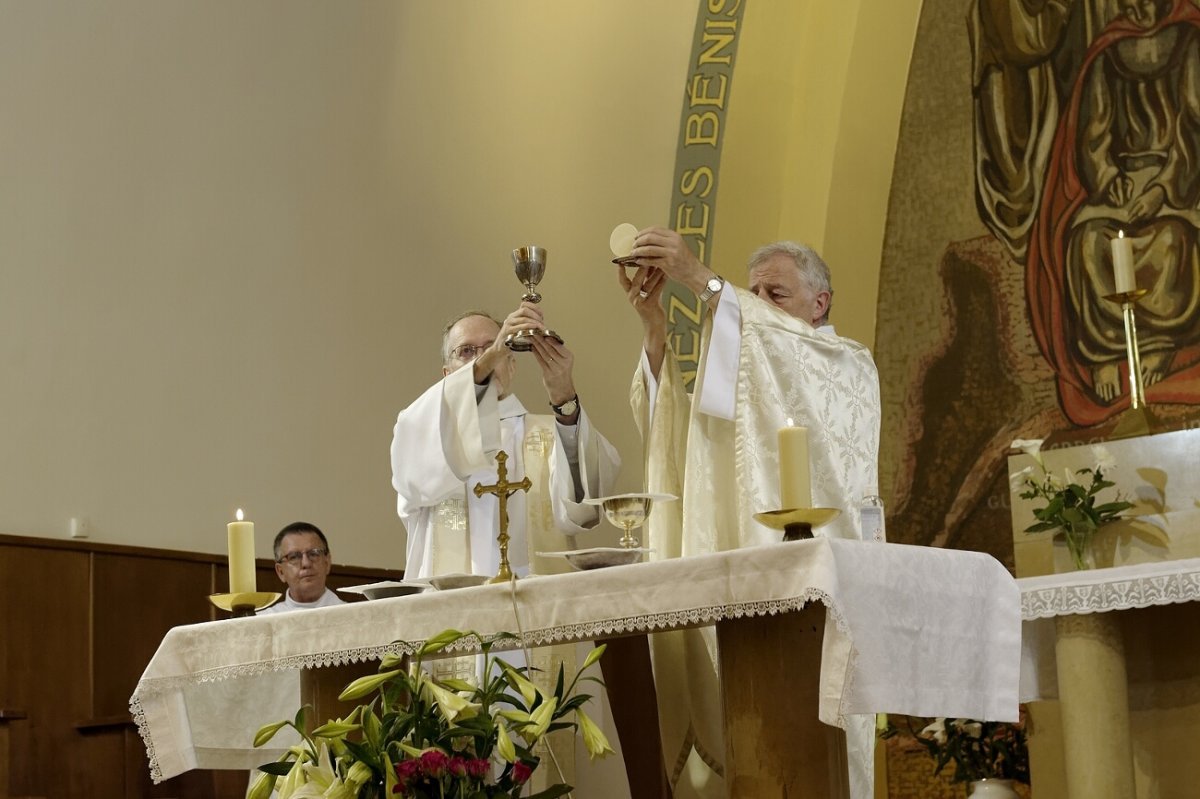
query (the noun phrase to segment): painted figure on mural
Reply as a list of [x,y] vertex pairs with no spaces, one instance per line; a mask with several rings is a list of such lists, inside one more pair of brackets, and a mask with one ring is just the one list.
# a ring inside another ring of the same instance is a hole
[[[1101,422],[1126,406],[1128,392],[1123,381],[1125,346],[1119,307],[1102,298],[1114,291],[1109,241],[1122,229],[1134,242],[1138,286],[1149,291],[1139,304],[1138,317],[1143,373],[1150,401],[1200,403],[1200,38],[1200,12],[1190,0],[1123,0],[1085,4],[1008,0],[1007,11],[1022,10],[1041,27],[1020,26],[1033,57],[1023,64],[995,33],[998,2],[979,2],[974,13],[976,41],[989,43],[986,55],[1021,70],[990,69],[980,83],[977,57],[977,149],[977,181],[982,215],[1015,258],[1026,260],[1026,287],[1032,326],[1041,351],[1056,371],[1062,409],[1079,426]],[[1099,28],[1079,57],[1078,38],[1090,28]],[[1002,109],[988,125],[981,101],[991,110]],[[1029,205],[1030,188],[1041,176],[1035,204]],[[1052,139],[1047,138],[1057,105]],[[987,94],[1004,91],[1003,101]]]

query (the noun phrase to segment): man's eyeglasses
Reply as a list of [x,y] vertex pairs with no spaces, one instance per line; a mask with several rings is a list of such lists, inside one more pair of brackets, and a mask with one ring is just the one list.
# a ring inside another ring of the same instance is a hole
[[465,362],[473,360],[489,348],[495,342],[491,342],[482,345],[468,344],[464,344],[452,349],[451,353],[457,360]]
[[281,563],[287,562],[290,565],[294,566],[299,565],[302,561],[303,557],[307,556],[310,561],[315,561],[329,554],[327,549],[318,547],[303,551],[291,552],[278,558],[276,562]]

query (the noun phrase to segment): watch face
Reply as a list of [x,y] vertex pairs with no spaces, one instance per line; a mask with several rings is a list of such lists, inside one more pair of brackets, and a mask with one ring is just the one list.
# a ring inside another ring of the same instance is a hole
[[560,415],[567,416],[573,415],[577,409],[578,405],[577,400],[573,399],[564,403],[555,409]]

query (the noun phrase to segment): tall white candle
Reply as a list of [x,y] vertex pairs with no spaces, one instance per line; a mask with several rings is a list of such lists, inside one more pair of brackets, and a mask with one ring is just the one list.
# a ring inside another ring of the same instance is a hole
[[234,594],[256,592],[256,579],[254,549],[254,523],[243,520],[243,511],[238,509],[236,515],[237,520],[228,524],[228,550],[229,592]]
[[811,495],[811,484],[807,428],[793,425],[792,420],[788,418],[788,425],[778,430],[780,492],[783,509],[809,508],[812,504]]
[[1119,231],[1119,236],[1111,240],[1111,249],[1114,271],[1115,293],[1127,293],[1137,289],[1134,273],[1132,241],[1124,236],[1123,231]]

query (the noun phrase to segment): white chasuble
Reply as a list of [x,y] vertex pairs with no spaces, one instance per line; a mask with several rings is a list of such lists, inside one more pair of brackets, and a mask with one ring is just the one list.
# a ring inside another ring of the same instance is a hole
[[[647,522],[647,538],[655,559],[709,553],[781,541],[781,533],[755,522],[753,514],[781,508],[778,467],[778,429],[790,423],[808,428],[813,506],[841,509],[840,517],[814,533],[831,537],[862,538],[857,509],[863,495],[877,493],[877,459],[880,419],[878,375],[869,351],[858,343],[814,328],[727,282],[717,312],[717,331],[710,316],[704,323],[695,400],[688,396],[672,352],[664,358],[657,386],[648,385],[641,367],[634,377],[630,400],[644,441],[648,492],[676,494],[682,501],[656,505]],[[722,796],[724,750],[715,628],[652,636],[651,642],[666,766],[678,796]],[[852,796],[870,796],[872,766],[868,754],[872,741],[862,741],[865,718],[822,718],[848,729]],[[697,757],[713,771],[697,775]],[[843,662],[846,654],[826,651],[830,660]]]
[[553,416],[530,415],[514,395],[499,399],[493,382],[478,397],[471,368],[462,368],[445,377],[399,414],[392,442],[391,457],[398,512],[408,531],[406,575],[418,578],[450,573],[497,574],[498,565],[499,502],[495,495],[474,496],[475,484],[493,485],[497,480],[496,453],[503,448],[507,455],[507,480],[517,482],[527,475],[534,485],[528,493],[517,491],[508,498],[510,567],[519,575],[561,571],[568,567],[562,559],[538,558],[532,553],[573,548],[572,536],[599,523],[599,509],[576,500],[576,486],[564,439],[572,436],[577,458],[580,499],[603,496],[612,492],[620,462],[615,449],[592,425],[584,409],[574,430],[558,425]]
[[[531,481],[529,492],[516,491],[507,499],[510,568],[519,576],[569,571],[566,559],[539,557],[534,553],[574,549],[573,534],[597,526],[600,509],[577,501],[577,488],[585,499],[612,494],[620,462],[615,448],[596,430],[582,408],[575,429],[559,426],[553,416],[528,414],[515,395],[499,399],[494,382],[479,394],[469,364],[435,384],[398,416],[392,444],[393,484],[398,496],[398,512],[408,531],[406,576],[425,577],[456,573],[495,575],[499,567],[499,501],[495,494],[474,495],[476,484],[494,485],[498,478],[495,453],[505,451],[508,482]],[[575,735],[568,729],[549,734],[533,751],[543,762],[530,779],[531,790],[541,790],[559,781],[575,784]],[[529,676],[545,693],[552,693],[560,666],[569,680],[576,668],[575,644],[532,649],[528,665],[522,652],[503,653],[505,661],[534,669]],[[446,658],[430,664],[436,677],[476,678],[483,658]],[[515,618],[511,632],[519,628]]]

